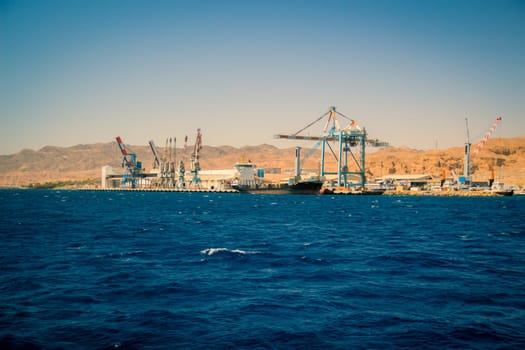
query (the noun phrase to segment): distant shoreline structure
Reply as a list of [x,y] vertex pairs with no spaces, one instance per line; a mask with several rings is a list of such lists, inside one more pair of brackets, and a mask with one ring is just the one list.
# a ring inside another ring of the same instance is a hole
[[[49,146],[39,151],[25,151],[9,156],[0,156],[0,188],[47,187],[51,188],[64,187],[70,188],[89,187],[100,183],[100,168],[105,165],[110,165],[116,169],[120,167],[121,155],[113,143],[75,146],[68,148],[53,147]],[[436,178],[442,177],[442,171],[446,170],[447,179],[453,176],[453,171],[460,176],[463,171],[463,147],[455,147],[445,151],[437,150],[424,151],[394,147],[389,147],[369,153],[367,161],[367,179],[418,174],[428,174]],[[200,159],[201,167],[208,171],[230,168],[236,162],[243,159],[252,161],[265,170],[265,175],[273,181],[279,181],[281,177],[289,177],[293,170],[294,157],[293,146],[285,150],[266,145],[239,148],[203,146],[202,155]],[[474,174],[472,180],[476,182],[486,181],[490,176],[490,166],[494,168],[495,180],[520,188],[525,187],[525,137],[520,138],[494,138],[489,140],[482,151],[478,155],[473,165]],[[139,160],[143,160],[144,166],[151,170],[151,149],[147,146],[132,146]],[[313,172],[318,168],[320,155],[318,150],[303,165],[303,169]]]
[[[82,191],[105,192],[139,192],[162,193],[201,193],[232,194],[245,195],[241,192],[233,189],[178,189],[138,188],[134,189],[130,188],[108,188],[84,187],[36,187],[32,188],[24,187],[0,187],[0,190],[19,190],[28,191],[35,190],[58,191]],[[416,196],[425,197],[502,197],[509,196],[509,194],[499,193],[495,191],[487,190],[470,191],[454,190],[435,191],[429,190],[420,190],[416,191],[410,190],[387,190],[382,193],[383,196],[392,197],[398,196],[401,197],[418,197]],[[315,196],[355,196],[358,194],[346,193],[336,193],[320,194],[312,194]],[[525,189],[513,192],[512,197],[525,197]],[[275,194],[270,193],[262,195],[293,195],[291,194]],[[360,196],[375,196],[371,194],[361,194]]]

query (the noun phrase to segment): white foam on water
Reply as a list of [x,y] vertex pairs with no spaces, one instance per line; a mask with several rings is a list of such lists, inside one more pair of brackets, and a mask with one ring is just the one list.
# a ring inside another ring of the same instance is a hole
[[234,249],[236,250],[231,250],[232,253],[243,254],[243,255],[247,254],[247,252],[242,250]]
[[209,249],[202,250],[200,251],[201,255],[206,255],[210,256],[215,254],[218,252],[228,251],[228,249],[226,248],[207,248]]
[[221,248],[208,248],[200,251],[200,254],[206,256],[211,256],[215,254],[225,252],[229,253],[245,255],[248,254],[255,254],[255,252],[248,252],[243,250],[237,249],[233,249],[231,250],[227,248],[219,247]]

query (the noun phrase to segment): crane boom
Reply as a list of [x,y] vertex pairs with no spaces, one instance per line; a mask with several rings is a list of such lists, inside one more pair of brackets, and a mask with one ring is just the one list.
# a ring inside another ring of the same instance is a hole
[[[352,135],[353,134],[359,135],[363,133],[363,129],[358,124],[355,120],[337,111],[335,107],[331,106],[328,112],[327,112],[297,132],[292,134],[280,134],[274,135],[274,138],[279,139],[297,140],[316,141],[339,141],[338,135],[341,133]],[[321,136],[299,135],[303,131],[320,121],[327,116],[323,132]],[[389,146],[388,142],[377,140],[379,139],[371,139],[365,138],[365,143],[370,146],[377,147],[382,147]],[[337,118],[337,115],[351,122],[345,128],[341,128]],[[331,121],[332,123],[332,131],[328,132]]]
[[153,140],[150,140],[149,143],[151,149],[154,155],[154,161],[157,167],[161,166],[160,165],[160,158]]
[[116,139],[117,142],[126,164],[127,168],[131,171],[133,167],[132,165],[131,158],[131,157],[127,151],[125,146],[120,136],[117,136]]
[[492,124],[490,128],[485,134],[483,138],[476,146],[474,150],[473,155],[474,156],[481,150],[490,137],[491,135],[495,130],[499,123],[502,119],[502,117],[497,117],[493,124]]
[[198,163],[199,157],[199,151],[201,150],[202,146],[202,137],[201,130],[200,127],[197,131],[196,141],[194,147],[194,151],[192,155],[192,156],[195,160],[195,164],[198,168],[199,165],[199,161]]
[[126,187],[127,183],[131,183],[131,187],[135,189],[136,183],[136,177],[140,174],[141,168],[141,163],[136,161],[136,155],[132,153],[128,153],[128,152],[120,136],[116,136],[116,140],[123,157],[122,161],[122,165],[126,165],[126,170],[123,176],[122,180],[121,187]]
[[[337,136],[308,136],[281,134],[276,134],[273,138],[280,139],[299,140],[316,141],[320,140],[335,141],[339,140]],[[389,143],[378,139],[368,139],[368,137],[365,142],[369,145],[376,147],[385,147],[389,146]]]

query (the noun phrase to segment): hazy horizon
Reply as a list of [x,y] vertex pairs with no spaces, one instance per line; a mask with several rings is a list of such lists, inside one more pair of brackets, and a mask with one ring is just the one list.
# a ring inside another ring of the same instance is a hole
[[[0,155],[14,154],[23,149],[38,150],[45,146],[63,147],[113,141],[118,134],[129,145],[146,145],[151,138],[161,147],[168,136],[194,143],[197,128],[202,128],[204,145],[241,147],[268,143],[281,148],[304,144],[272,138],[274,134],[294,133],[322,115],[332,106],[367,129],[370,137],[387,141],[392,145],[423,149],[461,147],[466,139],[465,118],[468,118],[471,143],[477,143],[499,115],[503,119],[492,137],[525,137],[525,3],[521,1],[451,1],[376,0],[366,1],[186,1],[50,0],[46,1],[0,0]],[[304,134],[318,135],[323,125],[318,123]]]
[[[226,144],[212,145],[204,143],[202,147],[211,147],[215,148],[226,147],[231,147],[238,149],[253,147],[270,146],[280,149],[294,149],[298,146],[304,149],[314,148],[319,149],[319,145],[312,141],[293,140],[289,140],[278,145],[270,143],[248,144],[235,146]],[[14,155],[23,151],[31,151],[38,152],[50,147],[53,148],[65,148],[63,149],[73,148],[79,146],[91,146],[99,144],[114,144],[116,150],[118,150],[118,146],[115,140],[110,140],[108,141],[104,141],[89,143],[81,143],[69,145],[59,145],[49,144],[36,149],[32,148],[24,148],[12,153],[0,154],[0,156],[7,156]],[[400,149],[405,149],[420,151],[430,151],[435,150],[446,151],[455,148],[463,148],[465,144],[459,144],[444,148],[444,147],[421,149],[407,145],[388,145]],[[186,149],[186,152],[191,152],[194,146],[195,140],[188,140],[187,147],[184,146],[184,142],[177,139],[176,149],[181,150]],[[130,144],[123,141],[129,152],[134,152],[134,147],[144,147],[149,150],[149,139],[142,144]],[[366,153],[373,153],[386,146],[376,147],[372,146],[366,146]],[[165,139],[158,142],[154,140],[157,149],[165,149],[166,141]],[[512,140],[518,138],[525,138],[525,136],[517,136],[515,137],[492,137],[489,139]],[[476,144],[481,142],[476,142],[471,145],[472,150]]]

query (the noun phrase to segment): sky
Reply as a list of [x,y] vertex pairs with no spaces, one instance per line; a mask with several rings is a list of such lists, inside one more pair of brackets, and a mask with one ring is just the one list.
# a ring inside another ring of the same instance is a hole
[[[146,145],[151,138],[160,146],[167,137],[176,137],[180,147],[186,134],[190,144],[195,140],[197,127],[202,129],[204,146],[228,145],[237,147],[267,143],[282,147],[296,147],[296,141],[274,139],[273,135],[295,133],[325,113],[332,106],[367,129],[369,137],[384,140],[395,146],[428,149],[462,146],[465,141],[467,117],[472,143],[479,141],[499,115],[503,118],[493,137],[525,137],[525,0],[321,0],[317,1],[255,0],[0,0],[0,155],[12,154],[26,148],[37,150],[47,145],[66,147],[81,144],[114,141],[118,135],[129,145]],[[323,125],[319,123],[304,131],[303,135],[320,135]]]

